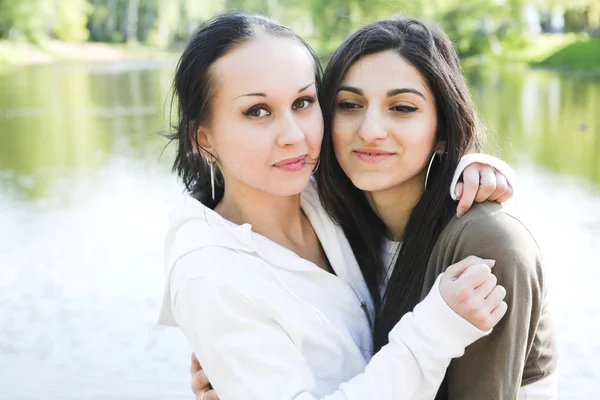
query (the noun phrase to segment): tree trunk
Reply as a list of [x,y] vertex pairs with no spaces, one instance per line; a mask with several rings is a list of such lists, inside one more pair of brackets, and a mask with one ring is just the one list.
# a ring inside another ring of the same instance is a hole
[[127,9],[126,14],[126,18],[124,26],[124,30],[123,41],[128,42],[136,37],[138,20],[139,12],[139,0],[129,0]]

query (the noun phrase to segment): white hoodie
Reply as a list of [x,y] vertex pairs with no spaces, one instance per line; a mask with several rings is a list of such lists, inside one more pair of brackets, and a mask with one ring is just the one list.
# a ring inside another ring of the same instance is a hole
[[235,225],[187,195],[172,215],[170,228],[166,241],[165,262],[167,281],[160,322],[181,327],[221,400],[240,399],[350,400],[379,399],[433,399],[451,359],[462,355],[465,347],[485,334],[453,312],[442,299],[439,290],[439,279],[426,299],[402,318],[389,335],[389,343],[373,357],[372,338],[373,305],[366,285],[348,242],[340,228],[332,222],[322,207],[315,185],[311,184],[301,195],[301,206],[316,232],[335,274],[331,274],[283,247],[252,231],[249,224]]

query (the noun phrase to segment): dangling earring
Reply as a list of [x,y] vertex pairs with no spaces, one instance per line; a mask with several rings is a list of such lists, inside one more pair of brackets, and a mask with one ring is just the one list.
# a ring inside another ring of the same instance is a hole
[[427,186],[429,177],[434,160],[436,155],[438,155],[440,158],[441,160],[441,156],[442,155],[438,154],[437,149],[433,154],[430,160],[427,171],[425,180],[424,189],[427,190]]
[[315,167],[311,173],[311,174],[315,174],[318,169],[320,165],[320,157],[317,162]]
[[215,182],[214,165],[214,161],[209,161],[208,163],[209,165],[210,171],[211,187],[212,199],[214,202],[215,198]]

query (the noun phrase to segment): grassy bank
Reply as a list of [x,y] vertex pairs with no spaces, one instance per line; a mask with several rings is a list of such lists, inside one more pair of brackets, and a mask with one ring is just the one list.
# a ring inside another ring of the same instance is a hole
[[544,67],[575,70],[582,70],[592,72],[600,73],[600,38],[597,38],[573,43],[555,52],[541,61],[533,65]]
[[471,57],[464,60],[465,67],[519,65],[581,72],[600,73],[600,38],[592,39],[581,35],[569,34],[553,34],[551,35],[542,35],[528,40],[518,46],[505,46],[500,54],[488,54]]
[[[600,38],[591,39],[580,35],[566,34],[562,35],[542,35],[515,46],[504,45],[501,53],[477,55],[463,60],[464,67],[521,65],[566,70],[600,73]],[[92,43],[68,43],[56,41],[49,41],[39,46],[23,43],[0,41],[0,65],[16,65],[72,61],[113,61],[131,59],[176,59],[179,55],[179,51],[173,51],[137,44],[126,45],[122,44]],[[321,54],[325,61],[342,41],[333,39],[325,43],[309,40],[310,44]]]
[[178,57],[179,52],[166,50],[137,44],[126,45],[122,44],[94,43],[69,43],[51,40],[38,46],[26,43],[4,41],[0,41],[0,65],[12,65],[39,64],[58,62],[113,61],[131,59],[169,59]]

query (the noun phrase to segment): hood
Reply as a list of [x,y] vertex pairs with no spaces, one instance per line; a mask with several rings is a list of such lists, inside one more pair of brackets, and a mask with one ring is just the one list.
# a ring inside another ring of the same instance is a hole
[[164,261],[165,285],[162,306],[160,311],[158,323],[164,325],[176,325],[172,314],[170,286],[171,273],[177,261],[182,257],[196,250],[211,246],[219,246],[234,250],[249,252],[254,252],[255,250],[252,240],[251,224],[237,225],[225,219],[211,209],[207,207],[186,193],[179,201],[170,214],[168,231],[164,243]]

